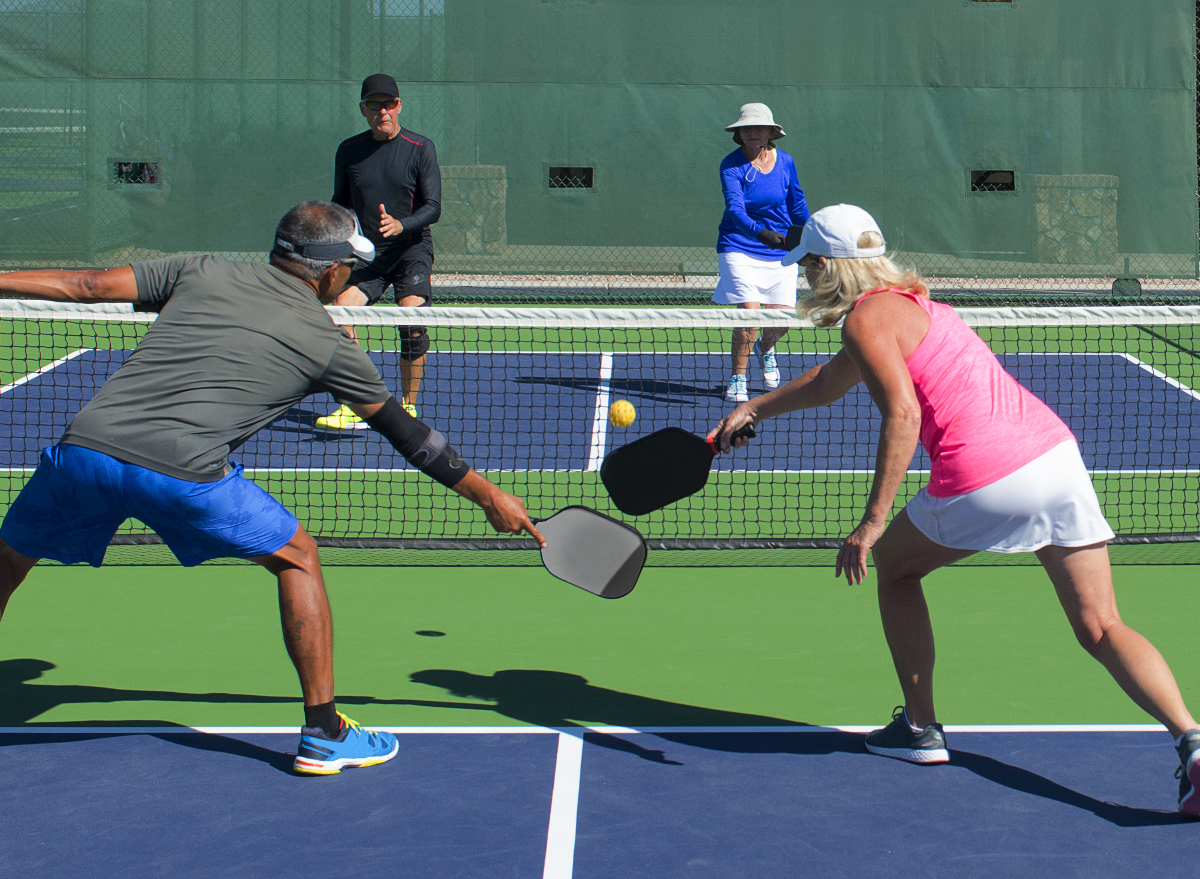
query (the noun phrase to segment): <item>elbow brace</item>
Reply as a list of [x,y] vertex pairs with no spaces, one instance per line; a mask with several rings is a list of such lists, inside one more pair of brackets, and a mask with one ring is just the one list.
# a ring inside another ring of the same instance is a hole
[[409,463],[446,487],[453,488],[468,472],[469,466],[448,443],[444,435],[408,414],[394,398],[390,397],[379,411],[367,419],[367,423],[387,439],[405,458]]

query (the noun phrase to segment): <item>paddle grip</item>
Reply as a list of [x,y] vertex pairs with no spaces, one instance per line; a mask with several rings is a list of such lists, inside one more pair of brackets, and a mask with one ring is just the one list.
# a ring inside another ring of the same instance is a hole
[[[756,437],[756,432],[752,424],[747,424],[733,433],[730,437],[730,441],[740,438],[745,438],[752,439]],[[717,443],[716,438],[705,440],[715,456],[720,451]]]

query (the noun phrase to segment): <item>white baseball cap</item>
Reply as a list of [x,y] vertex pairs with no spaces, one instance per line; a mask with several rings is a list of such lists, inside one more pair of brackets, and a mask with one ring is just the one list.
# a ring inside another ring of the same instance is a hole
[[838,204],[825,207],[812,214],[804,227],[799,245],[787,253],[782,260],[782,265],[789,266],[798,262],[808,254],[830,258],[868,258],[881,256],[886,253],[886,243],[876,247],[860,248],[857,243],[861,234],[871,231],[883,236],[880,228],[870,214],[860,207],[844,204]]
[[772,112],[765,103],[748,103],[741,106],[738,119],[733,123],[725,127],[725,131],[732,132],[737,128],[751,126],[764,126],[774,128],[777,133],[772,139],[779,139],[786,136],[781,126],[775,123]]

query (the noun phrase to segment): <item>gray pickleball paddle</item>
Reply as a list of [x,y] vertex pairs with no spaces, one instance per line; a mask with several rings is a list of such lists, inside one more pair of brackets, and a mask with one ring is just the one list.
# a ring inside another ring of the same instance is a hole
[[633,590],[647,557],[647,545],[638,531],[616,520],[588,508],[574,505],[565,508],[549,518],[535,521],[539,530],[547,540],[547,548],[540,550],[544,566],[555,577],[604,598],[621,598]]

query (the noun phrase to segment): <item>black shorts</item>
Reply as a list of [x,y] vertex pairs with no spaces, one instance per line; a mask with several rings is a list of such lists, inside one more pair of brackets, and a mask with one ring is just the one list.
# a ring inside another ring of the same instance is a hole
[[[348,286],[356,286],[367,298],[367,304],[372,305],[380,299],[389,286],[394,286],[394,294],[397,302],[408,296],[421,296],[425,306],[430,305],[432,298],[431,274],[434,254],[428,249],[419,245],[404,250],[398,258],[386,255],[367,265],[358,267],[349,275]],[[382,268],[379,263],[385,263],[388,267]]]

